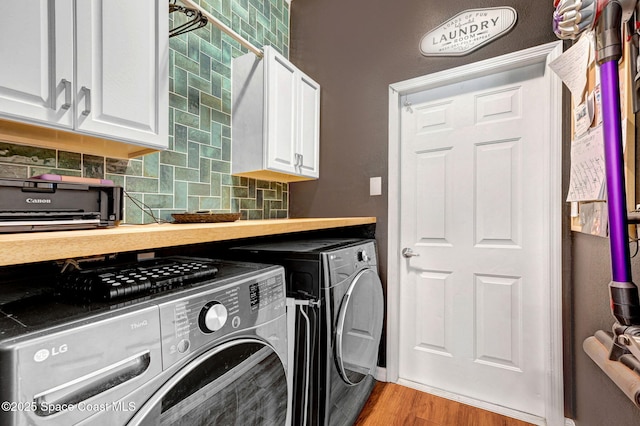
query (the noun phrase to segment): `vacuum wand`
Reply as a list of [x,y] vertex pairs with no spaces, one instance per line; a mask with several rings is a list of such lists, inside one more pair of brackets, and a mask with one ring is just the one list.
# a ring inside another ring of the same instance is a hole
[[592,359],[635,404],[640,407],[640,303],[637,286],[632,282],[624,170],[618,63],[622,56],[622,24],[627,22],[634,16],[633,25],[628,26],[637,33],[638,0],[556,0],[556,10],[554,14],[554,31],[559,38],[575,39],[584,30],[596,29],[596,58],[600,70],[605,167],[607,187],[607,199],[612,277],[609,287],[612,314],[617,321],[612,328],[613,334],[600,331],[584,341],[583,348]]
[[611,1],[602,9],[596,29],[596,55],[601,75],[602,112],[607,190],[607,202],[609,217],[609,233],[612,271],[612,280],[609,286],[612,313],[619,323],[627,326],[640,324],[640,303],[637,286],[632,282],[630,256],[623,155],[618,67],[618,62],[622,56],[621,26],[622,22],[622,7],[617,1]]
[[[634,17],[632,27],[637,34],[638,0],[554,0],[553,28],[555,33],[560,39],[574,39],[584,32],[596,28],[596,56],[600,71],[605,165],[607,188],[607,203],[609,219],[609,234],[611,258],[612,280],[609,285],[611,312],[621,326],[640,326],[640,300],[637,287],[632,281],[630,259],[629,240],[623,155],[618,64],[623,52],[621,35],[623,23],[629,22]],[[640,70],[636,64],[636,71]]]
[[596,56],[600,71],[602,102],[602,122],[604,138],[604,152],[607,181],[607,207],[609,211],[609,239],[611,254],[611,268],[612,280],[609,286],[612,314],[621,325],[633,325],[640,324],[640,302],[638,296],[638,288],[631,280],[631,263],[629,249],[629,236],[626,204],[620,104],[620,84],[618,74],[618,62],[622,56],[621,26],[622,22],[622,7],[617,1],[611,1],[603,8],[596,27]]

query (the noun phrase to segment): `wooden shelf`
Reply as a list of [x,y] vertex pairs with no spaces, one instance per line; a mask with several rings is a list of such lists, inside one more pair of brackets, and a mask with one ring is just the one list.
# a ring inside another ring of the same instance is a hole
[[375,217],[353,217],[349,218],[317,218],[266,220],[246,220],[226,223],[198,224],[122,225],[118,227],[105,229],[24,233],[16,234],[0,234],[0,266],[20,264],[52,260],[83,257],[121,252],[147,250],[158,248],[246,238],[317,230],[371,224],[377,223]]

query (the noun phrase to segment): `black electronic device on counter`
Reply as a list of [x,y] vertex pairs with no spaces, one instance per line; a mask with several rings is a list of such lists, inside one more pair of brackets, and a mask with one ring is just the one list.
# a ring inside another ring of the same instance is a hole
[[135,295],[143,295],[178,287],[195,282],[203,282],[213,278],[219,270],[212,260],[187,257],[175,256],[173,257],[151,259],[124,265],[102,267],[78,270],[61,274],[58,287],[63,293],[93,301],[113,300]]
[[64,182],[33,179],[0,178],[0,233],[103,228],[116,226],[123,219],[123,188],[118,186],[89,183]]

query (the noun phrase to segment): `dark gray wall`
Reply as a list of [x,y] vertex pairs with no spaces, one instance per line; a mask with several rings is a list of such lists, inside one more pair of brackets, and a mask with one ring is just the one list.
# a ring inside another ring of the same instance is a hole
[[[630,426],[640,425],[640,411],[592,361],[582,350],[582,342],[599,329],[610,331],[613,321],[608,304],[608,284],[611,279],[609,247],[608,239],[573,232],[573,258],[571,264],[573,272],[573,310],[574,344],[575,350],[573,356],[575,375],[576,424],[580,426],[594,426],[609,425]],[[634,258],[632,262],[632,272],[636,282],[640,276],[640,259]],[[635,251],[634,245],[631,252]]]
[[[320,180],[290,184],[290,217],[377,216],[377,234],[382,280],[386,283],[388,132],[388,86],[393,83],[557,40],[550,29],[553,9],[549,0],[549,7],[541,7],[539,3],[525,0],[468,2],[463,0],[454,0],[446,2],[417,0],[292,0],[290,30],[291,28],[290,59],[321,84],[321,119]],[[424,34],[464,9],[509,6],[516,8],[519,16],[516,26],[509,34],[464,57],[452,58],[426,58],[419,53],[419,42]],[[382,176],[383,196],[369,197],[369,177]]]
[[[352,216],[376,216],[382,280],[386,283],[387,242],[388,86],[393,83],[557,40],[551,30],[552,1],[509,0],[501,1],[479,1],[451,0],[446,2],[417,0],[292,0],[290,59],[322,85],[320,180],[290,184],[290,217]],[[564,288],[566,412],[569,417],[576,417],[578,426],[631,425],[640,424],[639,412],[582,352],[582,340],[599,328],[608,329],[611,324],[606,291],[609,275],[607,240],[583,235],[572,237],[565,223],[563,264]],[[509,6],[516,9],[519,18],[515,28],[507,35],[466,56],[458,58],[426,58],[419,53],[418,44],[424,34],[464,9]],[[383,176],[383,196],[369,197],[369,177]],[[571,281],[572,272],[575,276],[575,287]],[[565,177],[568,162],[565,158]]]

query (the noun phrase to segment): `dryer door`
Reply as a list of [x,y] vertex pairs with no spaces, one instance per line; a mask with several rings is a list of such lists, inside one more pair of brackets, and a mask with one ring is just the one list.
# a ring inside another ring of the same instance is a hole
[[258,340],[248,339],[240,339],[217,347],[197,358],[176,373],[168,382],[163,385],[135,416],[130,425],[284,425],[287,421],[287,415],[289,399],[285,368],[277,353],[268,345]]
[[384,301],[381,282],[377,273],[370,269],[364,269],[356,275],[343,298],[338,316],[335,351],[336,361],[341,376],[348,384],[356,385],[372,373],[377,363],[379,347],[382,331],[384,312]]

